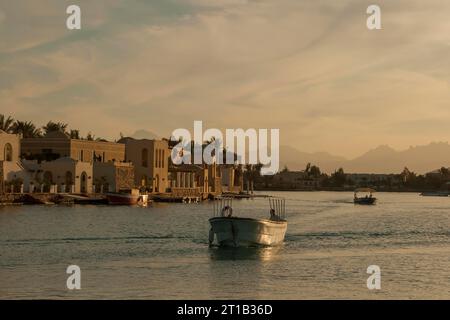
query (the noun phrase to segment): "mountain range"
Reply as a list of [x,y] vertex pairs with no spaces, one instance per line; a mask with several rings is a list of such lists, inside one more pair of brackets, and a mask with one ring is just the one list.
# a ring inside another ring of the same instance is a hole
[[365,153],[360,156],[353,159],[347,159],[343,157],[333,155],[326,152],[309,153],[303,152],[288,146],[280,146],[280,168],[286,166],[291,170],[303,170],[307,163],[319,166],[323,172],[330,173],[341,167],[348,173],[400,173],[406,166],[410,170],[422,174],[443,167],[450,167],[450,145],[446,142],[434,142],[427,145],[415,146],[405,150],[398,151],[386,145],[382,145]]

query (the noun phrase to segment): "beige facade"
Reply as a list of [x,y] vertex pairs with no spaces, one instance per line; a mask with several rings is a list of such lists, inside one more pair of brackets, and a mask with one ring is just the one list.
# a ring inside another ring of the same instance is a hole
[[105,163],[101,162],[94,162],[93,164],[94,180],[95,192],[99,193],[110,192],[118,192],[121,190],[129,190],[135,187],[134,171],[134,167],[132,163],[118,162],[111,162],[113,161]]
[[62,132],[50,132],[45,137],[39,138],[26,138],[21,141],[22,156],[27,159],[50,160],[67,157],[83,162],[94,162],[123,161],[125,158],[125,146],[120,143],[101,141],[92,141],[88,140],[72,139],[66,134]]
[[24,160],[23,165],[29,176],[29,182],[24,184],[24,192],[45,192],[92,193],[93,189],[93,163],[83,162],[66,157],[51,161],[43,161],[39,163],[35,160]]
[[197,165],[181,164],[183,165],[171,166],[169,169],[169,182],[170,190],[173,196],[178,197],[194,196],[206,198],[209,193],[208,168],[203,165]]
[[168,179],[168,160],[170,155],[167,141],[163,140],[135,139],[128,137],[120,140],[117,142],[125,144],[125,160],[132,163],[134,165],[135,173],[135,184],[139,187],[145,187],[150,191],[156,193],[161,193],[166,192],[169,186]]
[[241,168],[237,166],[233,165],[221,165],[220,168],[222,172],[221,174],[222,180],[222,192],[239,193],[243,192],[244,190],[243,180],[243,176]]
[[9,134],[1,130],[0,131],[0,161],[15,162],[19,161],[20,153],[20,136],[13,134]]
[[20,192],[20,185],[23,183],[24,177],[25,179],[23,169],[20,162],[20,135],[10,134],[0,130],[0,169],[1,173],[0,180],[0,193],[7,192]]

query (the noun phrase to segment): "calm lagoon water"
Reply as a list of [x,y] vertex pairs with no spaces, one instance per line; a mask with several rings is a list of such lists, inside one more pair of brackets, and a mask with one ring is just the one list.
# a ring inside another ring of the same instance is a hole
[[[269,194],[286,197],[289,224],[285,243],[277,248],[208,248],[208,219],[212,212],[212,203],[190,204],[155,204],[147,208],[98,206],[21,206],[0,208],[0,298],[110,299],[362,299],[450,299],[450,198],[421,197],[416,194],[378,193],[379,204],[375,206],[354,206],[351,201],[354,194],[346,192],[285,192]],[[259,198],[251,200],[235,200],[233,204],[235,216],[264,216],[268,214],[268,199]],[[81,267],[81,290],[66,290],[66,267],[72,263]],[[368,290],[366,286],[367,275],[366,270],[369,265],[378,265],[381,269],[381,290]]]

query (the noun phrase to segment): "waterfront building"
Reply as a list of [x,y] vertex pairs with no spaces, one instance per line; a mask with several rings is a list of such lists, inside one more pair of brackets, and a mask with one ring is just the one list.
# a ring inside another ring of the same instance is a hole
[[21,153],[23,158],[30,160],[49,161],[61,158],[68,157],[81,162],[96,162],[125,161],[125,144],[105,141],[97,141],[81,139],[72,139],[65,133],[60,131],[48,132],[44,137],[34,138],[25,138],[21,140]]
[[233,193],[240,193],[244,191],[244,182],[242,170],[242,166],[236,165],[220,165],[219,168],[221,172],[221,188],[222,192]]
[[7,192],[19,192],[24,178],[23,175],[23,169],[20,162],[20,155],[21,151],[20,146],[20,136],[15,134],[10,134],[0,130],[0,193]]
[[379,188],[388,187],[398,186],[403,181],[399,175],[389,174],[382,174],[360,173],[347,173],[346,175],[347,181],[351,183],[354,187],[375,187]]
[[169,168],[169,185],[172,196],[177,197],[193,197],[206,198],[209,193],[208,168],[204,165],[180,164],[182,165],[171,165]]
[[283,189],[313,190],[321,186],[322,179],[320,177],[316,178],[309,175],[304,171],[282,171],[275,174],[271,180],[271,186],[276,188]]
[[108,162],[93,162],[94,186],[94,192],[98,193],[113,192],[118,192],[122,190],[130,190],[135,187],[135,180],[134,167],[132,163],[128,162],[115,162],[112,161]]
[[219,165],[215,163],[214,163],[210,165],[208,165],[207,164],[209,181],[208,182],[209,188],[208,192],[212,195],[214,196],[222,194],[222,171],[221,166],[223,165]]
[[130,137],[126,137],[119,140],[118,142],[124,144],[125,148],[125,160],[133,164],[135,173],[134,178],[136,186],[139,186],[145,188],[150,192],[157,193],[165,193],[169,187],[168,170],[170,153],[168,143],[168,141],[164,140],[135,139]]
[[73,193],[79,193],[88,194],[93,192],[93,164],[90,162],[85,162],[73,159],[69,157],[65,157],[50,161],[23,160],[22,164],[28,175],[24,181],[24,192],[28,192]]

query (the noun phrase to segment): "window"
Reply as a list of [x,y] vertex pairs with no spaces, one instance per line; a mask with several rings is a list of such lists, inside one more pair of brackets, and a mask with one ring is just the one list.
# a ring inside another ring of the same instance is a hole
[[144,167],[148,167],[148,149],[144,148],[142,151],[141,158],[142,162],[142,166]]
[[159,149],[156,149],[155,152],[155,167],[158,168],[159,166]]
[[4,160],[7,161],[12,161],[12,148],[11,144],[7,143],[4,148]]
[[160,149],[157,149],[157,167],[160,168],[161,166],[161,158]]

